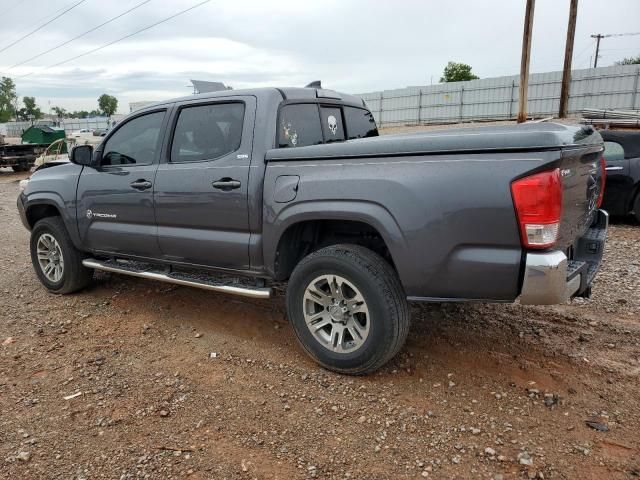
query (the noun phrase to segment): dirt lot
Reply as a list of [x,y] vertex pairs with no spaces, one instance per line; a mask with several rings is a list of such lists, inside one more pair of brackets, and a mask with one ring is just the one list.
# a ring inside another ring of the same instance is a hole
[[640,479],[640,227],[629,222],[612,225],[604,267],[594,289],[594,299],[557,307],[525,307],[517,305],[414,305],[412,330],[405,350],[375,376],[352,378],[326,372],[311,362],[297,345],[285,315],[281,296],[273,301],[253,301],[114,275],[100,274],[93,289],[69,297],[46,294],[33,273],[28,254],[28,234],[21,225],[14,205],[20,175],[0,172],[0,261],[2,265],[0,280],[0,478],[20,479],[49,478],[192,478],[196,479],[327,478],[377,479],[396,478],[511,478]]

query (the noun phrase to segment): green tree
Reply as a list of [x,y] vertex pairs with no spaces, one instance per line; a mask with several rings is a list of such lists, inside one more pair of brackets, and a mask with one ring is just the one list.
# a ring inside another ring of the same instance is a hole
[[640,55],[639,55],[635,57],[624,58],[623,60],[615,62],[616,65],[629,65],[640,64]]
[[40,109],[36,104],[36,100],[35,97],[30,97],[27,96],[23,97],[24,109],[21,110],[23,118],[28,119],[34,118],[35,120],[43,118],[43,114]]
[[8,122],[16,112],[14,106],[17,99],[17,95],[15,89],[15,84],[11,78],[7,77],[2,77],[0,81],[0,122]]
[[88,117],[90,112],[82,110],[80,111],[74,111],[68,114],[69,118],[74,118],[83,119]]
[[443,75],[440,79],[440,83],[449,82],[454,82],[472,80],[479,79],[479,77],[472,73],[472,66],[463,63],[449,62],[444,69]]
[[66,110],[64,108],[56,106],[52,107],[52,109],[55,114],[58,118],[64,118],[67,114]]
[[98,99],[98,103],[100,111],[104,113],[106,116],[111,117],[117,110],[118,104],[118,100],[113,96],[106,94],[102,94]]

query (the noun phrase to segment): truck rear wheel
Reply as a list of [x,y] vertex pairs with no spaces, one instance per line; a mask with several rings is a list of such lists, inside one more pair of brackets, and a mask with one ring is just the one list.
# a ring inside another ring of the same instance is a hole
[[77,291],[85,287],[91,282],[93,275],[93,270],[82,266],[83,255],[74,246],[61,218],[56,216],[43,218],[36,223],[31,233],[30,248],[33,267],[41,283],[50,291],[54,293],[65,294]]
[[294,269],[287,288],[287,310],[289,319],[302,346],[312,358],[327,369],[341,373],[357,375],[375,371],[396,355],[405,342],[410,322],[409,310],[405,294],[396,273],[382,257],[372,251],[358,245],[335,245],[323,248],[305,257]]

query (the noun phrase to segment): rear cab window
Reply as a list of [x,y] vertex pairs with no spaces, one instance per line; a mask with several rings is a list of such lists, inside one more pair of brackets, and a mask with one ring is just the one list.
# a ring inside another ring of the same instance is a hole
[[297,147],[321,144],[323,143],[323,136],[317,104],[311,103],[307,104],[292,104],[283,106],[280,111],[278,131],[278,148]]
[[341,142],[345,140],[345,135],[342,115],[340,107],[335,107],[322,106],[320,107],[322,127],[323,125],[325,143]]
[[346,124],[347,126],[348,140],[378,136],[379,134],[374,118],[370,111],[365,109],[347,106],[344,106],[343,110]]
[[294,103],[284,105],[280,108],[278,124],[278,148],[287,148],[338,142],[355,139],[378,136],[378,131],[373,116],[367,109],[338,104],[332,105],[313,103]]

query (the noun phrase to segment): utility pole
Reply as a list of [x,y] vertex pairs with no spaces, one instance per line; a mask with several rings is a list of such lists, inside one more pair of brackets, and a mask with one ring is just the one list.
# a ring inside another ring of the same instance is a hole
[[630,33],[608,34],[605,35],[597,34],[591,35],[591,38],[597,38],[595,56],[593,69],[597,67],[597,65],[599,56],[599,52],[600,40],[604,38],[615,37],[620,37],[633,36],[640,35],[640,32],[634,32]]
[[560,118],[566,118],[568,109],[568,104],[571,76],[571,71],[573,51],[577,14],[578,0],[571,0],[567,32],[567,36],[565,50],[565,55],[561,88],[559,115]]
[[594,63],[593,69],[597,67],[599,52],[600,40],[606,36],[601,34],[597,34],[595,35],[591,35],[591,38],[596,38],[596,47]]
[[517,121],[521,123],[526,121],[527,113],[528,80],[529,72],[529,64],[534,11],[535,4],[535,0],[527,0],[524,26],[520,77],[519,94],[519,109]]

